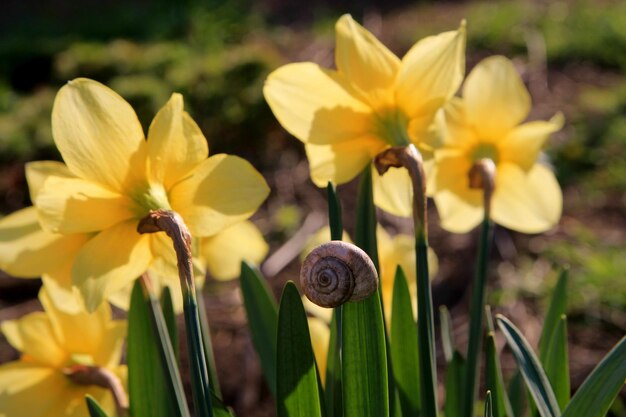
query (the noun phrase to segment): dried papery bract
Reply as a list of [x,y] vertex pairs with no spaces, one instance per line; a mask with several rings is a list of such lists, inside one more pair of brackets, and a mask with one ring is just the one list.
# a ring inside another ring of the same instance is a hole
[[93,366],[78,365],[74,365],[62,370],[69,380],[78,385],[89,386],[98,386],[109,390],[112,394],[116,408],[117,417],[127,417],[129,405],[128,398],[121,382],[115,374],[106,368]]
[[483,190],[483,196],[485,215],[486,218],[490,218],[491,204],[492,197],[495,189],[496,173],[496,167],[494,161],[490,159],[485,158],[479,160],[473,164],[468,174],[469,180],[469,187],[473,189],[479,189]]
[[303,263],[300,274],[301,287],[309,300],[322,307],[336,307],[348,301],[358,301],[366,298],[374,294],[378,287],[379,281],[375,266],[367,254],[355,245],[340,241],[331,241],[315,248],[306,258]]
[[172,240],[177,259],[177,264],[183,296],[183,305],[192,379],[192,389],[194,401],[198,416],[205,417],[212,415],[211,394],[207,365],[202,337],[193,273],[192,255],[191,246],[192,241],[190,233],[182,218],[175,211],[159,209],[150,211],[149,215],[140,220],[137,229],[138,233],[148,233],[165,232]]
[[435,348],[434,341],[434,329],[431,286],[429,276],[427,250],[428,252],[426,210],[426,182],[422,157],[414,144],[402,147],[392,147],[382,152],[375,158],[374,163],[379,174],[383,175],[391,167],[402,167],[406,168],[410,176],[413,189],[413,210],[414,230],[416,243],[417,287],[418,335],[420,370],[422,380],[420,384],[422,409],[426,416],[437,416],[437,393]]

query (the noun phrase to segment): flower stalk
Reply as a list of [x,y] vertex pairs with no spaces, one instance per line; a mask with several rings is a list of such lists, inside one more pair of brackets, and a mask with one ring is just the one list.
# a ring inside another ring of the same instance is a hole
[[203,341],[194,280],[193,271],[191,244],[191,235],[181,216],[170,210],[159,209],[150,211],[148,215],[140,220],[137,229],[138,233],[154,233],[164,231],[172,240],[177,259],[177,264],[183,296],[183,305],[192,379],[192,390],[197,416],[212,417],[211,392]]
[[129,401],[123,386],[119,378],[111,371],[105,368],[96,366],[74,365],[64,369],[63,371],[67,378],[75,384],[86,386],[96,386],[107,389],[111,392],[116,408],[116,413],[118,417],[128,417]]
[[431,288],[428,270],[428,254],[426,211],[426,182],[422,157],[414,144],[403,147],[393,147],[381,152],[375,159],[373,163],[381,176],[391,167],[403,167],[407,169],[413,186],[413,216],[416,245],[417,285],[418,335],[420,372],[422,379],[420,383],[420,402],[424,416],[437,416],[437,394],[434,325]]
[[476,394],[481,345],[483,322],[485,307],[485,292],[488,262],[493,231],[493,224],[491,220],[491,200],[495,189],[496,169],[494,162],[490,159],[479,159],[471,168],[468,174],[470,188],[482,189],[484,202],[484,216],[481,228],[478,257],[475,275],[475,280],[472,295],[470,311],[470,325],[465,378],[465,398],[463,402],[463,416],[469,417],[473,415]]

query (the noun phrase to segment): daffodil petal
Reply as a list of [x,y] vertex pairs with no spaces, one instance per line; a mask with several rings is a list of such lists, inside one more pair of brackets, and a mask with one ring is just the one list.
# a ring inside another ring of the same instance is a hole
[[314,144],[330,144],[356,138],[363,135],[371,126],[370,118],[371,109],[352,94],[350,86],[344,77],[334,71],[324,69],[313,63],[295,63],[283,66],[273,72],[268,76],[263,90],[265,98],[277,119],[286,130],[301,141]]
[[562,193],[554,174],[546,167],[540,164],[535,164],[529,171],[525,172],[517,164],[505,163],[497,166],[496,181],[496,187],[492,203],[492,217],[495,222],[513,230],[525,233],[538,233],[548,230],[558,223],[562,210]]
[[[98,350],[99,345],[103,342],[103,337],[111,317],[111,310],[107,303],[101,304],[96,311],[90,314],[83,310],[75,313],[68,313],[59,309],[48,294],[45,287],[39,292],[39,298],[46,312],[51,324],[58,343],[68,352],[90,353]],[[87,365],[95,365],[96,363]]]
[[471,71],[466,80],[463,90],[463,98],[466,103],[466,113],[468,118],[483,139],[494,140],[501,140],[506,133],[521,122],[528,116],[531,106],[530,96],[520,77],[511,61],[502,56],[493,56],[483,60]]
[[463,79],[465,68],[465,27],[463,23],[458,30],[443,33],[422,39],[409,50],[402,60],[401,66],[396,81],[397,101],[400,108],[411,118],[423,115],[425,107],[431,108],[433,102],[438,101],[440,106],[453,96],[459,87]]
[[72,270],[73,283],[78,287],[85,300],[86,308],[90,311],[95,311],[103,300],[123,287],[146,271],[152,260],[152,253],[150,247],[150,237],[146,235],[140,235],[136,230],[136,221],[131,221],[118,224],[101,232],[84,245],[78,254]]
[[328,348],[330,339],[330,333],[329,326],[321,320],[314,317],[308,317],[308,324],[312,347],[316,362],[317,367],[322,384],[325,384]]
[[[37,417],[49,416],[51,407],[62,393],[65,384],[59,384],[59,378],[54,374],[59,372],[52,368],[38,364],[15,361],[0,366],[0,416],[20,416],[25,415],[25,409],[28,416]],[[57,416],[64,416],[64,414],[57,414]]]
[[434,177],[434,199],[441,222],[442,227],[450,232],[459,233],[467,232],[479,224],[483,217],[483,196],[480,190],[469,188],[469,180],[468,176],[471,165],[470,161],[461,153],[436,151],[437,165],[433,173]]
[[67,83],[57,94],[52,111],[52,129],[55,142],[64,160],[71,172],[82,178],[106,185],[112,189],[120,191],[127,185],[145,177],[145,142],[142,128],[132,107],[115,92],[102,84],[89,79],[79,78]]
[[311,179],[319,187],[325,187],[330,180],[336,184],[342,184],[350,181],[363,171],[363,170],[379,152],[383,150],[387,145],[372,136],[365,136],[360,138],[331,145],[306,145],[305,148],[309,163]]
[[[393,97],[391,93],[396,74],[400,66],[400,60],[391,52],[373,35],[363,27],[352,19],[351,15],[345,14],[338,20],[335,27],[336,35],[335,61],[339,72],[345,75],[348,80],[369,98],[371,105],[386,104],[392,101]],[[381,94],[389,97],[380,97]]]
[[51,300],[60,310],[70,314],[77,314],[85,309],[82,296],[77,288],[72,284],[71,273],[73,262],[69,262],[60,269],[49,274],[43,274],[41,278]]
[[165,189],[168,189],[201,162],[208,157],[208,144],[199,127],[183,109],[183,97],[179,94],[173,94],[165,106],[158,112],[149,128],[147,144],[151,179],[164,185]]
[[0,267],[12,275],[22,277],[37,277],[46,272],[58,269],[65,263],[69,261],[86,241],[88,236],[82,234],[66,235],[54,234],[43,230],[39,224],[36,210],[33,206],[18,211],[0,220]]
[[407,170],[404,168],[397,168],[391,167],[383,176],[379,175],[376,169],[372,168],[373,172],[374,194],[374,201],[376,205],[383,210],[397,216],[408,217],[412,217],[412,204],[413,194],[412,183]]
[[22,353],[27,355],[39,364],[48,366],[57,367],[63,364],[67,359],[67,355],[56,336],[51,322],[48,316],[43,312],[33,312],[16,320],[22,345]]
[[447,147],[466,148],[471,145],[478,142],[473,129],[469,123],[467,118],[466,105],[465,101],[458,97],[454,97],[444,106],[443,111],[445,122],[445,129],[442,138],[442,145]]
[[30,194],[31,201],[35,201],[46,179],[50,176],[54,176],[68,178],[73,178],[76,176],[70,172],[65,164],[57,161],[33,161],[35,162],[30,162],[25,165],[25,172]]
[[306,296],[302,296],[302,300],[305,311],[309,314],[319,319],[327,325],[330,325],[332,318],[333,308],[327,308],[319,306],[310,301]]
[[103,187],[93,182],[77,178],[65,178],[53,176],[48,176],[39,192],[35,202],[39,215],[39,219],[43,227],[52,232],[66,234],[99,231],[133,217],[130,199],[123,195]]
[[210,236],[231,225],[246,219],[252,215],[269,194],[269,189],[263,177],[244,159],[232,155],[219,154],[206,159],[190,176],[176,185],[170,192],[170,202],[174,210],[182,216],[193,235],[197,237]]
[[510,161],[518,164],[525,170],[530,169],[536,162],[542,147],[551,134],[561,129],[565,120],[560,112],[549,121],[535,121],[526,123],[516,127],[511,131],[502,142],[501,148],[501,158],[506,161]]
[[239,277],[241,262],[244,260],[253,264],[257,265],[264,259],[268,252],[269,247],[259,229],[251,221],[243,221],[227,228],[215,235],[207,238],[203,238],[200,244],[200,256],[203,258],[212,277],[218,280],[229,280]]
[[99,344],[94,351],[93,357],[95,363],[111,369],[119,365],[122,357],[124,343],[127,333],[127,325],[125,321],[118,320],[114,321],[109,320],[105,327]]

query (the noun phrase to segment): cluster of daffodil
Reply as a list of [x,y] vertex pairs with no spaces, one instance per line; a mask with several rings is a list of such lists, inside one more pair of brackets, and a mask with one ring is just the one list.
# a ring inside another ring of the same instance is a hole
[[[279,416],[385,417],[395,415],[436,417],[438,410],[433,315],[430,281],[437,271],[437,258],[427,243],[426,193],[434,199],[443,229],[463,233],[483,222],[466,360],[446,354],[450,371],[449,415],[473,417],[484,307],[484,290],[492,220],[516,231],[535,233],[551,228],[560,220],[562,197],[555,176],[540,156],[545,141],[564,124],[559,114],[548,121],[524,122],[530,112],[530,97],[512,63],[501,55],[483,60],[469,73],[458,96],[465,72],[465,27],[418,41],[401,60],[347,14],[336,23],[335,71],[310,63],[288,64],[268,76],[263,93],[281,125],[305,144],[313,183],[328,187],[331,228],[319,231],[305,252],[331,236],[342,240],[341,209],[332,183],[343,184],[362,173],[355,232],[357,267],[344,263],[353,245],[322,246],[340,262],[319,258],[323,266],[306,266],[318,275],[321,292],[340,287],[359,296],[341,295],[328,311],[301,299],[294,285],[286,284],[279,310],[260,276],[248,265],[260,262],[269,250],[259,230],[248,219],[269,194],[262,176],[242,158],[222,154],[209,156],[207,141],[198,126],[184,110],[182,97],[175,93],[151,122],[146,138],[132,107],[113,91],[93,80],[75,79],[59,90],[52,112],[53,137],[64,162],[29,162],[25,172],[33,205],[0,220],[0,267],[16,277],[43,277],[40,299],[44,310],[1,325],[2,333],[21,354],[20,360],[0,366],[0,417],[35,416],[125,416],[129,406],[132,417],[190,417],[176,360],[174,312],[184,312],[195,415],[202,417],[233,415],[221,402],[211,356],[210,338],[198,306],[195,285],[201,285],[207,271],[218,280],[239,276],[252,334]],[[620,344],[608,358],[587,393],[569,401],[569,381],[565,390],[562,365],[564,312],[555,307],[544,333],[546,375],[514,326],[502,317],[497,321],[516,355],[539,413],[544,416],[577,416],[580,410],[606,411],[626,370],[607,379],[607,370],[624,359],[626,344]],[[486,415],[512,416],[493,345],[488,345]],[[416,236],[389,236],[376,222],[375,206],[398,216],[413,216]],[[129,333],[123,320],[112,320],[109,303],[129,311]],[[128,336],[128,371],[121,361],[124,336]],[[608,394],[597,396],[599,380],[611,383]],[[172,312],[164,317],[156,296],[165,287],[163,308]]]

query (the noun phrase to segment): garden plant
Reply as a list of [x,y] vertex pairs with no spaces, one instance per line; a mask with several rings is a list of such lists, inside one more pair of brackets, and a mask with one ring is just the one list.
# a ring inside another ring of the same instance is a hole
[[[0,219],[0,268],[17,277],[41,276],[44,285],[38,296],[44,310],[0,323],[2,334],[21,355],[19,360],[0,365],[0,417],[191,417],[233,416],[220,391],[209,323],[200,290],[207,270],[220,280],[239,277],[250,333],[278,417],[469,417],[480,416],[605,417],[626,380],[626,342],[623,338],[598,364],[577,390],[571,393],[567,331],[568,272],[566,265],[557,266],[560,274],[548,305],[537,352],[517,327],[516,317],[493,316],[485,299],[495,223],[522,233],[545,233],[561,220],[563,192],[542,150],[550,137],[566,123],[561,112],[546,120],[527,121],[532,105],[529,93],[512,61],[501,55],[484,58],[465,74],[466,35],[472,24],[463,20],[456,29],[418,40],[401,59],[348,14],[335,23],[334,70],[311,62],[290,63],[272,71],[261,90],[274,116],[286,131],[304,144],[313,184],[326,189],[329,227],[321,230],[304,252],[301,273],[285,285],[278,303],[257,265],[269,251],[261,233],[249,220],[271,192],[263,177],[248,161],[234,155],[211,153],[202,130],[186,110],[182,94],[172,93],[145,132],[132,106],[110,88],[86,77],[71,80],[56,93],[51,115],[53,140],[64,162],[30,161],[25,168],[32,205]],[[437,266],[437,248],[429,248],[428,197],[435,203],[441,228],[452,234],[480,229],[472,286],[466,349],[456,346],[447,309],[434,312],[431,281]],[[413,235],[388,236],[377,220],[380,211],[411,219]],[[515,375],[505,384],[496,335],[502,335],[518,366]],[[338,186],[359,177],[354,213],[344,212]],[[445,359],[445,380],[438,381],[435,316],[440,317],[440,337]],[[346,221],[354,222],[353,240],[343,231]],[[184,316],[184,332],[176,328],[179,313]],[[179,352],[179,338],[183,335],[187,352]]]

